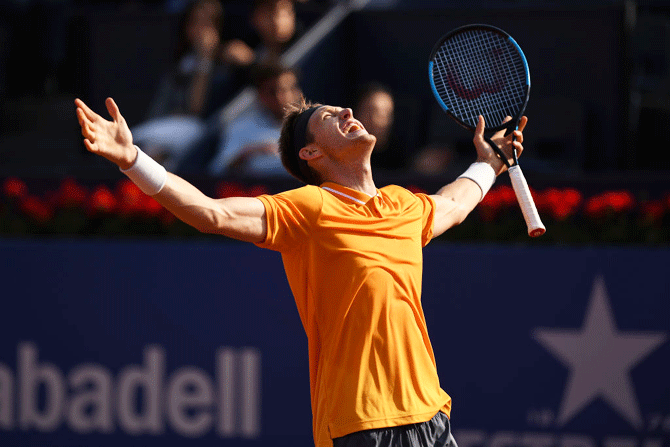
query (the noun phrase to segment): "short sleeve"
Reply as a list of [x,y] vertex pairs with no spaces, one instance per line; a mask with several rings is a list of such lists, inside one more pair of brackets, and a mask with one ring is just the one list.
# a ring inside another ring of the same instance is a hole
[[285,253],[296,249],[301,246],[311,237],[312,229],[318,218],[322,205],[322,196],[317,186],[307,186],[274,195],[264,195],[257,197],[265,206],[266,214],[267,232],[265,240],[256,244],[257,246]]
[[422,208],[422,246],[426,246],[431,240],[433,236],[434,219],[435,211],[435,202],[429,195],[421,193],[415,194],[415,195],[421,204]]

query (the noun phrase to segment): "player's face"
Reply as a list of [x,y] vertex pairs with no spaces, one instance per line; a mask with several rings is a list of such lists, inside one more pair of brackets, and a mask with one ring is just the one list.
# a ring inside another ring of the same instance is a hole
[[373,135],[369,134],[362,124],[354,118],[352,110],[348,108],[335,107],[331,106],[322,106],[313,113],[308,124],[308,127],[313,137],[313,143],[326,153],[335,156],[341,153],[350,152],[357,148],[366,148],[371,150],[377,140]]

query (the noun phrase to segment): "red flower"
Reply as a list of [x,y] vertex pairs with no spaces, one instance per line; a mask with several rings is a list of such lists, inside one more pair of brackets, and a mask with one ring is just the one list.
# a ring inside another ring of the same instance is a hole
[[145,195],[145,199],[143,202],[143,209],[146,214],[150,216],[158,216],[164,209],[160,203],[156,201],[153,197]]
[[503,185],[497,188],[498,192],[498,199],[502,205],[508,208],[514,206],[517,202],[516,196],[514,191],[512,187],[505,185]]
[[585,212],[587,216],[596,218],[601,217],[604,215],[607,209],[607,203],[606,198],[602,195],[596,195],[588,199],[585,206]]
[[21,180],[17,178],[13,177],[7,177],[3,183],[2,189],[5,196],[9,198],[16,199],[20,199],[26,197],[28,193],[28,189],[26,184]]
[[49,221],[53,216],[53,209],[47,205],[45,201],[38,197],[31,195],[27,195],[21,199],[20,208],[24,213],[33,219],[42,223]]
[[627,191],[608,191],[592,197],[587,202],[585,208],[586,214],[591,217],[602,217],[608,212],[616,214],[631,211],[635,205],[635,200],[632,194]]
[[118,201],[118,208],[120,213],[128,215],[140,214],[145,208],[146,196],[133,182],[128,179],[122,179],[117,183],[115,191],[115,196]]
[[494,220],[497,213],[498,213],[500,206],[499,200],[497,198],[497,189],[491,189],[488,194],[483,197],[477,208],[480,216],[485,222],[489,222]]
[[539,211],[543,211],[548,213],[557,220],[562,221],[575,214],[583,200],[581,193],[574,189],[568,189],[560,190],[556,188],[549,188],[541,194],[537,194],[536,203]]
[[236,197],[245,196],[244,187],[240,184],[233,182],[220,182],[216,187],[216,198]]
[[90,210],[95,213],[112,213],[117,207],[118,201],[109,188],[101,184],[100,186],[96,187],[89,199],[88,205]]
[[635,200],[633,196],[630,192],[626,191],[616,191],[612,192],[606,193],[606,198],[608,205],[613,211],[618,213],[632,210],[635,204]]
[[85,205],[88,195],[86,188],[79,184],[72,178],[66,178],[61,183],[59,188],[54,197],[54,201],[57,205],[69,208],[81,207]]
[[479,213],[483,220],[489,222],[495,219],[495,218],[500,211],[509,207],[517,201],[513,190],[511,187],[503,185],[499,187],[491,189],[485,197],[482,200],[478,206]]
[[664,204],[662,200],[650,200],[642,203],[641,206],[641,214],[645,220],[653,222],[657,222],[661,220],[664,214],[665,210]]
[[570,206],[576,207],[580,205],[583,201],[583,197],[581,193],[575,189],[569,188],[564,191],[564,199]]

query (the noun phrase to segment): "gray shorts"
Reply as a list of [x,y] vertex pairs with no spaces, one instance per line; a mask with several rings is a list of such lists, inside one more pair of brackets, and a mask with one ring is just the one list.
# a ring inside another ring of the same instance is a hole
[[443,412],[438,412],[432,419],[426,422],[392,427],[359,431],[332,440],[334,447],[458,447],[450,431],[450,423],[448,418]]

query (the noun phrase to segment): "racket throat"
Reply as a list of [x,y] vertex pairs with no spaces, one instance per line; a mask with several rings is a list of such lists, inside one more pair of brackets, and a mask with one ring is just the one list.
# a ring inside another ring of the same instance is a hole
[[[508,169],[512,166],[509,162],[507,158],[507,157],[499,146],[492,141],[490,137],[486,136],[484,136],[485,141],[487,142],[496,153],[496,154],[503,162]],[[517,158],[516,153],[516,149],[514,152],[514,161],[516,162]]]

